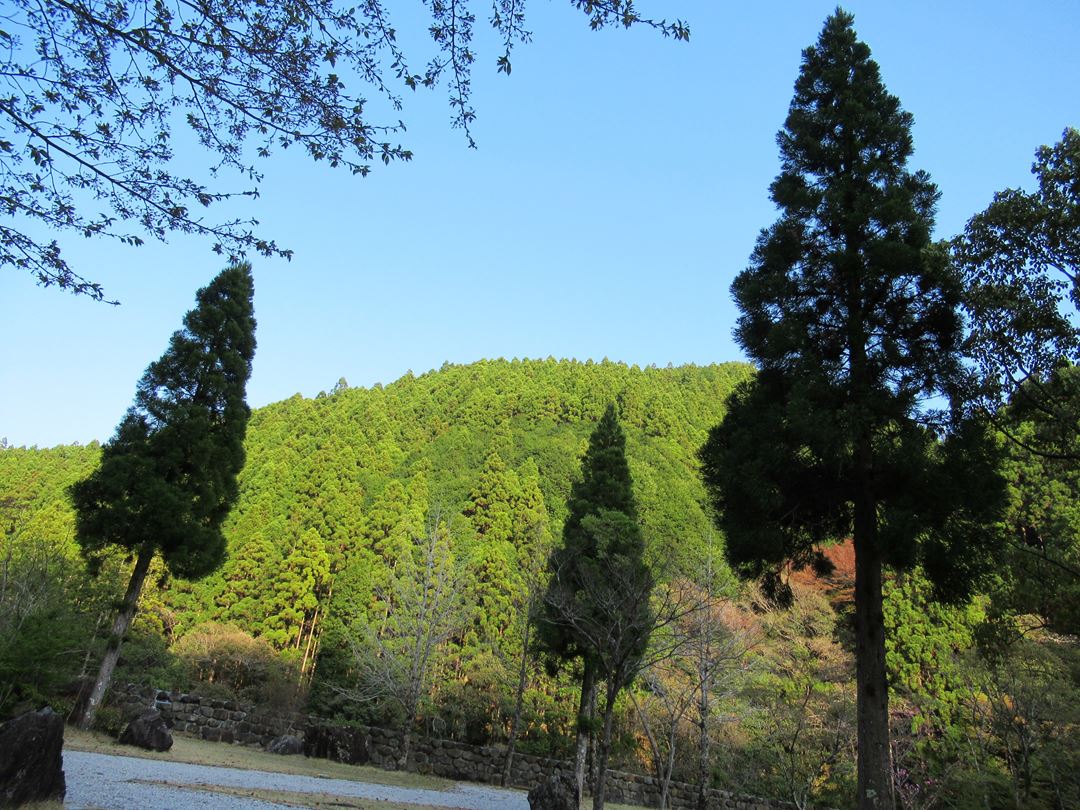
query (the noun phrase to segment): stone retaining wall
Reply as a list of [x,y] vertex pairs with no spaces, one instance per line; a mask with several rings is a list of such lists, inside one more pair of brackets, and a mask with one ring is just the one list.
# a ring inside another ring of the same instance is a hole
[[[286,733],[304,737],[304,754],[352,764],[369,764],[390,770],[397,769],[402,745],[402,733],[381,728],[337,725],[330,720],[295,714],[265,712],[244,703],[130,686],[114,689],[108,703],[124,711],[156,705],[173,725],[173,730],[207,740],[265,747],[272,739]],[[469,782],[501,784],[506,748],[473,746],[464,743],[413,736],[408,770]],[[609,770],[607,781],[607,797],[612,801],[653,807],[659,804],[659,786],[653,777]],[[508,786],[529,789],[561,770],[572,776],[572,763],[559,760],[518,753],[514,756]],[[788,810],[794,806],[786,802],[738,795],[715,789],[709,791],[708,810]],[[696,808],[697,786],[673,782],[669,789],[669,803],[673,810]]]
[[273,739],[284,734],[303,734],[308,719],[304,715],[266,712],[253,706],[232,701],[129,685],[111,690],[108,703],[125,714],[149,706],[158,707],[173,730],[213,742],[225,742],[264,747]]

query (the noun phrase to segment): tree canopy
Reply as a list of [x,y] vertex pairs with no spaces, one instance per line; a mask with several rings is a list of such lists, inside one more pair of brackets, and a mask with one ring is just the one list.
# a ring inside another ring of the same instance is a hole
[[243,441],[250,412],[244,397],[255,351],[252,278],[249,265],[237,265],[226,269],[197,294],[197,306],[184,317],[184,328],[174,334],[164,355],[149,366],[137,386],[135,401],[117,428],[115,436],[103,446],[101,465],[91,476],[70,488],[77,515],[76,535],[88,557],[110,544],[136,551],[149,540],[160,551],[171,570],[182,576],[199,577],[220,566],[225,549],[221,526],[239,492],[236,478],[244,463]]
[[[366,693],[370,701],[349,700],[342,693],[372,686],[393,668],[372,668],[371,630],[382,633],[383,654],[404,654],[405,600],[422,582],[416,544],[436,507],[453,529],[439,553],[457,561],[465,611],[448,636],[439,631],[415,725],[446,739],[566,760],[573,754],[581,670],[574,663],[551,675],[527,650],[525,568],[544,567],[552,536],[558,540],[589,437],[610,400],[618,401],[641,534],[658,583],[652,605],[661,617],[668,592],[728,596],[729,569],[718,558],[724,539],[710,531],[706,495],[693,454],[721,418],[730,388],[752,376],[748,365],[638,369],[620,364],[528,360],[454,365],[373,388],[339,386],[312,400],[297,396],[252,412],[238,499],[223,527],[229,555],[223,567],[197,582],[172,577],[155,558],[113,679],[303,711],[329,720],[401,729],[406,713],[386,689]],[[956,606],[933,604],[930,579],[919,571],[885,574],[883,586],[895,774],[906,806],[981,804],[1047,808],[1078,804],[1077,644],[1074,633],[1077,601],[1064,567],[1077,567],[1075,464],[1023,452],[1010,442],[1008,529],[1014,558],[972,602]],[[612,767],[640,773],[648,758],[635,703],[647,718],[675,781],[829,807],[851,805],[856,781],[854,657],[851,605],[852,547],[847,542],[823,549],[836,570],[784,572],[795,604],[778,611],[752,585],[654,631],[644,660],[649,669],[614,702]],[[74,513],[65,489],[97,468],[102,449],[97,444],[49,449],[0,448],[0,717],[59,699],[84,667],[97,661],[109,645],[108,617],[133,568],[126,548],[106,554],[100,576],[89,578],[74,539]],[[664,745],[665,699],[695,685],[710,689]],[[985,616],[1013,630],[992,660],[980,655]],[[942,492],[966,480],[973,471],[960,465],[939,480]],[[594,536],[608,538],[621,529],[614,521],[593,523]],[[665,646],[687,640],[658,670],[651,667]],[[491,616],[469,610],[481,599]]]
[[970,219],[963,234],[953,241],[954,254],[965,278],[965,303],[970,323],[969,349],[981,375],[982,388],[974,396],[975,403],[991,413],[1007,402],[1011,416],[1037,421],[1042,429],[1025,440],[1028,449],[1079,459],[1080,379],[1075,370],[1080,357],[1080,132],[1069,127],[1056,145],[1039,147],[1032,169],[1038,184],[1034,192],[1011,188],[996,194],[988,208]]
[[[0,209],[9,219],[0,225],[0,265],[30,272],[38,282],[104,299],[104,288],[68,264],[56,235],[104,236],[137,246],[147,236],[162,240],[172,231],[206,236],[215,250],[235,261],[248,252],[289,257],[292,252],[256,230],[257,220],[212,213],[228,200],[257,197],[262,176],[258,161],[288,147],[299,148],[315,160],[365,176],[374,163],[410,160],[412,152],[399,142],[406,126],[399,118],[405,91],[446,84],[453,124],[468,133],[476,114],[470,101],[476,15],[475,2],[428,3],[434,53],[422,68],[398,43],[394,10],[377,0],[351,7],[332,0],[234,3],[221,0],[117,3],[112,0],[13,1],[6,10],[0,36],[6,90],[0,102]],[[639,15],[632,0],[571,0],[594,27],[646,25],[677,39],[689,38],[687,25]],[[510,75],[513,47],[529,40],[524,0],[499,0],[492,5],[490,22],[503,46],[495,61],[497,71]],[[196,147],[209,161],[198,168],[176,158]]]

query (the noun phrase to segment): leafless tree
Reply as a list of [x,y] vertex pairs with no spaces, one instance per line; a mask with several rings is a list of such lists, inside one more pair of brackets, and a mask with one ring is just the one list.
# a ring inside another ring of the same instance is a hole
[[697,745],[696,768],[699,788],[697,806],[705,810],[709,783],[714,702],[721,694],[730,694],[736,684],[735,674],[744,671],[748,654],[761,638],[759,628],[733,601],[734,583],[720,575],[711,548],[693,578],[680,580],[673,585],[680,593],[678,601],[686,610],[670,630],[674,637],[665,647],[674,654],[656,658],[641,674],[645,694],[640,698],[630,693],[649,745],[655,776],[660,787],[660,808],[667,808],[679,738],[687,735],[689,725],[694,727]]
[[403,743],[398,765],[405,769],[410,754],[413,728],[443,647],[449,638],[463,626],[467,618],[463,597],[462,575],[452,550],[452,526],[436,510],[429,519],[423,536],[413,536],[411,547],[399,562],[388,585],[377,593],[381,610],[371,612],[377,619],[364,621],[350,640],[357,677],[354,687],[340,690],[343,695],[359,702],[393,706],[402,716]]
[[533,656],[530,646],[532,629],[537,610],[544,595],[546,584],[543,580],[540,571],[530,571],[523,600],[518,604],[515,622],[519,628],[522,642],[517,664],[517,678],[514,690],[514,707],[507,742],[507,748],[503,768],[503,785],[508,785],[510,781],[514,754],[524,708],[524,695],[529,682],[529,666]]
[[[218,253],[291,256],[292,252],[257,232],[257,220],[214,215],[226,202],[257,198],[262,178],[261,161],[290,146],[329,166],[366,176],[373,164],[410,160],[412,152],[396,141],[406,130],[400,118],[406,91],[445,85],[453,123],[472,145],[471,71],[478,55],[473,39],[479,4],[471,0],[427,3],[428,56],[402,50],[395,26],[402,5],[373,0],[352,4],[326,0],[131,0],[8,0],[0,11],[0,265],[28,272],[40,282],[103,299],[103,288],[68,265],[60,244],[65,235],[112,238],[130,246],[178,232],[204,236]],[[571,0],[571,5],[585,13],[592,27],[644,25],[681,41],[690,37],[686,24],[638,16],[633,0]],[[509,76],[513,47],[530,39],[526,24],[526,0],[494,0],[487,17],[498,39],[495,69]],[[185,151],[199,155],[193,166],[179,159]]]

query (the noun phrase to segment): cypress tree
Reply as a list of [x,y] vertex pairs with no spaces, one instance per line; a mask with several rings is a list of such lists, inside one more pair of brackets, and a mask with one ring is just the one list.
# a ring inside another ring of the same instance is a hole
[[596,687],[599,677],[607,680],[604,734],[598,760],[598,782],[595,787],[594,806],[604,807],[604,774],[615,697],[636,671],[635,665],[644,652],[651,626],[648,598],[653,581],[644,560],[644,547],[625,449],[625,438],[613,405],[609,405],[592,434],[582,464],[581,478],[571,487],[562,544],[549,557],[550,580],[537,626],[537,645],[558,660],[582,659],[583,669],[576,760],[576,776],[579,796],[583,787],[585,756],[595,710]]
[[173,334],[165,354],[149,366],[137,386],[135,400],[110,441],[103,446],[100,467],[87,478],[71,487],[70,493],[76,512],[76,539],[92,564],[110,545],[127,549],[136,557],[136,563],[93,689],[79,724],[88,728],[106,691],[152,558],[159,552],[171,573],[186,578],[202,578],[223,562],[226,545],[220,527],[238,495],[237,476],[244,462],[243,441],[249,414],[245,393],[255,349],[252,276],[248,264],[229,266],[197,294],[197,306],[184,317],[183,328]]
[[726,420],[712,432],[701,456],[704,476],[726,536],[729,560],[745,575],[765,577],[779,598],[786,594],[778,575],[784,562],[803,564],[815,558],[818,543],[853,537],[856,560],[855,614],[858,738],[858,808],[893,807],[882,594],[882,566],[908,567],[920,562],[945,596],[961,599],[985,560],[992,533],[978,530],[995,517],[1003,487],[983,428],[959,422],[959,410],[937,413],[930,407],[955,391],[961,370],[960,284],[944,250],[930,243],[937,189],[924,172],[909,172],[912,118],[887,91],[868,47],[856,38],[852,16],[838,9],[826,22],[816,45],[806,49],[785,126],[778,135],[782,168],[770,191],[781,217],[759,237],[750,265],[731,287],[741,312],[735,338],[759,367],[759,375],[732,395]]

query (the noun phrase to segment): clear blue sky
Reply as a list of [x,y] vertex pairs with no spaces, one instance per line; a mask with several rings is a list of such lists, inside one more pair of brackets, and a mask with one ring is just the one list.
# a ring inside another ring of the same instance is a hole
[[[262,230],[297,252],[292,262],[255,258],[258,351],[248,397],[253,406],[330,389],[341,376],[354,386],[391,382],[406,372],[494,357],[608,358],[641,365],[721,362],[741,358],[730,336],[735,314],[727,288],[745,265],[758,231],[776,218],[766,190],[779,168],[774,137],[785,118],[803,47],[814,42],[834,1],[732,3],[725,0],[637,0],[640,12],[682,17],[693,27],[690,44],[663,40],[645,30],[589,32],[585,19],[564,0],[533,0],[528,7],[534,42],[518,50],[510,79],[495,73],[492,43],[482,37],[474,81],[477,151],[451,128],[444,93],[411,94],[404,114],[416,160],[358,179],[287,153],[267,162],[262,197],[245,212],[261,220]],[[1066,126],[1080,126],[1080,1],[849,3],[860,37],[870,45],[888,87],[916,117],[914,167],[927,169],[942,191],[937,235],[951,236],[1001,188],[1031,185],[1030,166],[1036,146],[1056,141]],[[178,238],[136,249],[74,239],[65,243],[75,268],[103,285],[123,306],[111,307],[35,285],[28,276],[0,271],[0,435],[13,444],[45,446],[110,438],[146,365],[160,355],[200,288],[222,265],[203,242]],[[418,17],[397,23],[405,35],[423,30]]]

